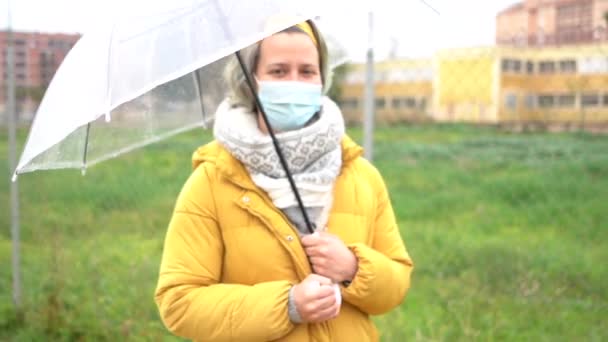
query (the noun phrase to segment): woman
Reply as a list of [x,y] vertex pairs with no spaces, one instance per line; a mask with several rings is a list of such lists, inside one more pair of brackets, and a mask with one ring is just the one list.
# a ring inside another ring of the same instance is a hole
[[316,229],[315,234],[308,234],[305,224],[253,97],[238,66],[232,65],[227,70],[232,95],[218,108],[214,130],[216,140],[196,150],[193,157],[194,171],[182,189],[167,232],[158,284],[155,297],[163,322],[173,333],[191,339],[209,341],[376,341],[379,337],[369,316],[386,313],[401,303],[409,287],[413,264],[404,247],[384,183],[376,169],[361,157],[361,148],[345,135],[343,118],[338,107],[321,93],[328,87],[327,50],[323,39],[312,22],[308,21],[269,37],[242,51],[243,59],[256,80],[257,94],[280,143],[307,212]]

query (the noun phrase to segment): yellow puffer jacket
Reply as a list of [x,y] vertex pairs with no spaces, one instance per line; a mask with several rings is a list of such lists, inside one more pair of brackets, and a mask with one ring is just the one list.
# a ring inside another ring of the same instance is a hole
[[356,277],[348,287],[341,287],[343,302],[339,316],[332,320],[316,324],[292,324],[288,315],[288,293],[291,286],[298,283],[312,272],[295,229],[282,212],[274,207],[270,198],[252,182],[245,167],[215,141],[198,149],[193,156],[194,171],[182,189],[168,228],[155,297],[164,325],[176,335],[200,341],[378,341],[378,334],[369,316],[385,313],[401,304],[409,287],[413,265],[402,241],[384,183],[376,169],[361,156],[361,148],[346,136],[342,141],[343,167],[335,185],[333,206],[328,223],[328,231],[339,236],[355,254],[359,261]]

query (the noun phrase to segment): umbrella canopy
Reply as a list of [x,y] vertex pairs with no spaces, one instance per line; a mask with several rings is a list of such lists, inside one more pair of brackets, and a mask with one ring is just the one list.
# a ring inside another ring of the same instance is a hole
[[272,34],[318,14],[316,2],[288,1],[197,0],[164,2],[164,6],[139,11],[136,15],[123,15],[96,31],[85,34],[69,53],[55,75],[40,105],[15,174],[44,169],[71,168],[83,168],[189,129],[206,125],[225,94],[222,76],[224,66],[231,54]]
[[[319,24],[328,44],[330,69],[349,60],[342,42],[354,34],[350,29],[366,25],[353,14],[365,12],[372,8],[388,11],[400,1],[384,0],[353,2],[337,0],[331,2],[284,0],[247,1],[243,0],[174,0],[150,3],[142,1],[136,11],[116,16],[104,26],[84,35],[66,57],[50,84],[37,112],[26,143],[14,175],[37,170],[87,167],[181,132],[206,125],[213,119],[213,114],[226,93],[222,75],[226,62],[234,57],[233,53],[266,37],[304,20],[320,16],[323,20]],[[325,22],[337,23],[342,32],[326,30]]]

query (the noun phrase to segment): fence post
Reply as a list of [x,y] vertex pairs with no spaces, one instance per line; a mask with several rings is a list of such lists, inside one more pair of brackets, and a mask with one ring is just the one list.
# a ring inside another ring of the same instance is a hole
[[14,39],[11,20],[11,4],[8,0],[7,57],[7,86],[7,109],[9,156],[9,171],[10,193],[10,206],[11,228],[12,250],[12,271],[13,301],[18,317],[22,316],[21,275],[20,248],[19,213],[19,209],[18,186],[17,179],[11,180],[11,177],[16,167],[16,130],[17,126],[16,113],[15,74]]
[[373,142],[374,120],[375,101],[374,88],[375,84],[374,75],[374,62],[373,39],[373,12],[370,10],[368,21],[369,26],[368,37],[369,38],[367,55],[366,78],[364,107],[364,116],[363,120],[364,132],[364,150],[365,158],[371,162],[373,159]]

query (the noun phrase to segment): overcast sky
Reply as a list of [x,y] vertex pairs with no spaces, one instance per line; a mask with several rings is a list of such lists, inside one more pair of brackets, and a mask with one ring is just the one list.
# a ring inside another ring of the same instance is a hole
[[[494,43],[496,13],[501,10],[518,1],[510,0],[458,0],[401,0],[395,5],[375,9],[375,46],[379,57],[386,56],[392,45],[397,47],[397,54],[402,57],[411,57],[429,54],[437,48],[490,45]],[[6,28],[9,3],[12,11],[12,25],[15,30],[62,32],[85,32],[102,23],[118,11],[135,8],[141,4],[141,0],[0,0],[0,27]],[[349,9],[338,17],[329,17],[324,27],[334,32],[355,59],[364,59],[367,42],[367,18],[364,14],[358,15]],[[425,2],[437,10],[439,14],[427,6]],[[147,0],[146,7],[156,0]],[[384,0],[374,0],[375,5]]]

